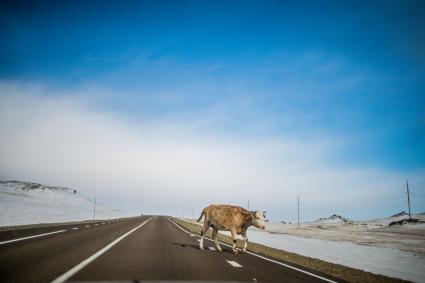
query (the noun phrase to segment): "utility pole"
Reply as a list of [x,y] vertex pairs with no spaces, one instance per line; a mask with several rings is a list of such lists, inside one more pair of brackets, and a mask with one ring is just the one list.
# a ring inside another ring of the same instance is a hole
[[94,202],[93,215],[93,220],[95,220],[96,206],[96,198],[94,198]]
[[191,219],[193,220],[194,219],[193,214],[193,208],[191,212],[192,216]]
[[250,208],[250,199],[248,197],[248,211]]
[[299,207],[300,209],[299,195],[298,198],[297,204],[298,218],[298,227],[300,224],[300,212]]
[[406,185],[407,193],[408,203],[409,219],[409,220],[411,219],[411,215],[410,200],[410,194],[408,180],[406,180]]

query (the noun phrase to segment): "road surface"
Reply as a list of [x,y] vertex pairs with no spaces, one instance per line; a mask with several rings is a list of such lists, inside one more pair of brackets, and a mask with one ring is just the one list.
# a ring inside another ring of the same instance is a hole
[[205,281],[282,282],[326,282],[325,278],[304,272],[249,254],[232,254],[230,248],[222,246],[225,250],[221,253],[214,251],[212,241],[205,241],[206,250],[198,250],[199,237],[187,232],[167,217],[161,216],[144,216],[125,219],[86,224],[62,225],[40,228],[34,228],[0,232],[0,282],[51,282],[137,280],[178,280],[189,281],[194,280]]

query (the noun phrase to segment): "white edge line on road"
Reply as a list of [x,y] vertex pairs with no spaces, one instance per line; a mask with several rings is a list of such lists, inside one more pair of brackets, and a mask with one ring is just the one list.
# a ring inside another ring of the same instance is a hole
[[72,230],[78,230],[80,228],[76,227],[73,227]]
[[51,282],[54,283],[60,283],[64,282],[74,275],[79,271],[96,259],[96,258],[100,256],[111,248],[123,239],[144,225],[153,218],[150,218],[144,222],[131,230],[127,232],[109,244],[97,252],[86,259],[69,270]]
[[237,268],[241,268],[243,266],[241,265],[237,262],[236,261],[228,260],[226,258],[226,262],[233,267]]
[[31,236],[20,238],[15,239],[6,241],[0,242],[0,245],[9,243],[19,241],[25,240],[33,238],[45,236],[59,233],[67,231],[65,230],[60,230],[58,231],[57,231],[46,233],[36,235],[32,236]]
[[[303,273],[317,278],[326,281],[326,282],[337,283],[337,282],[315,274],[289,265],[283,263],[260,255],[249,251],[244,252],[251,255],[252,255],[270,262],[272,262]],[[170,221],[179,228],[183,231],[188,234],[192,233],[183,228],[179,225],[169,218],[167,219]],[[228,247],[232,247],[232,246],[225,243],[219,242],[221,244]],[[210,241],[214,241],[213,240],[206,237],[204,238],[208,240]],[[199,237],[199,234],[195,236]]]

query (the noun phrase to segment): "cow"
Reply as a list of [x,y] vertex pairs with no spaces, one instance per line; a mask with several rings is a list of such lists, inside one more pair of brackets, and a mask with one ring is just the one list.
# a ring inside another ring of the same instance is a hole
[[199,247],[200,249],[204,249],[203,244],[203,240],[204,236],[210,227],[214,228],[212,234],[217,251],[221,252],[222,250],[217,240],[218,230],[223,230],[230,231],[232,236],[233,242],[232,248],[234,253],[237,254],[236,243],[237,235],[242,235],[244,241],[244,245],[242,251],[246,251],[248,239],[246,233],[247,230],[251,225],[261,229],[265,229],[265,212],[259,211],[249,211],[239,206],[225,205],[211,205],[205,208],[204,208],[197,222],[200,222],[203,216],[205,216],[203,228],[201,232],[201,237]]

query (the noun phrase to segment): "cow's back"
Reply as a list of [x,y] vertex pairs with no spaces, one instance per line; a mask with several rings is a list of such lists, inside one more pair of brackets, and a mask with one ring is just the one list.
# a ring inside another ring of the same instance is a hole
[[211,223],[212,225],[221,230],[231,230],[233,226],[239,227],[243,222],[244,218],[249,212],[241,207],[237,206],[225,205],[211,205],[206,208],[205,220]]

